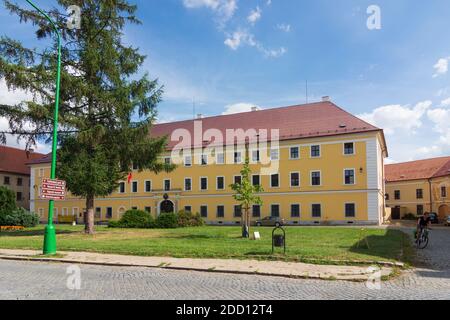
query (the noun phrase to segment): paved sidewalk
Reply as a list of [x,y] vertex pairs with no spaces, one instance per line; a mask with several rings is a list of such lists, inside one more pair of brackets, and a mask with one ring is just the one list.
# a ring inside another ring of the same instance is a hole
[[[0,249],[0,259],[19,260],[54,261],[58,262],[101,265],[112,266],[135,267],[145,267],[171,269],[215,272],[245,274],[251,274],[297,278],[302,278],[336,280],[365,281],[371,276],[373,271],[369,270],[367,266],[347,266],[317,265],[302,263],[274,261],[241,260],[215,259],[203,259],[156,257],[128,256],[122,255],[105,254],[81,252],[60,252],[58,257],[53,258],[40,256],[41,252],[32,250],[16,250]],[[381,267],[382,276],[388,276],[393,272],[392,267]]]

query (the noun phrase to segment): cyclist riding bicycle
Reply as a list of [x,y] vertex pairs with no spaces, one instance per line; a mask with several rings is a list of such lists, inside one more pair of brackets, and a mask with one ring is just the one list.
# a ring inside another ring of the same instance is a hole
[[417,240],[424,229],[429,229],[429,227],[431,223],[431,219],[428,212],[425,212],[423,216],[418,219],[417,228],[417,234],[416,232],[417,238],[416,236]]

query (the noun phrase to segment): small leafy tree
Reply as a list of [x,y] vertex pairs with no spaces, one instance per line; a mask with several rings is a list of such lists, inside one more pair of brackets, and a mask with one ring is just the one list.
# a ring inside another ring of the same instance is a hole
[[244,213],[241,215],[242,235],[243,238],[248,238],[250,234],[249,230],[250,228],[250,209],[252,205],[262,205],[262,199],[256,194],[264,191],[260,185],[253,185],[251,179],[251,171],[249,161],[249,157],[248,146],[246,152],[245,162],[241,171],[241,182],[233,184],[230,186],[235,193],[233,196],[235,200],[239,202]]

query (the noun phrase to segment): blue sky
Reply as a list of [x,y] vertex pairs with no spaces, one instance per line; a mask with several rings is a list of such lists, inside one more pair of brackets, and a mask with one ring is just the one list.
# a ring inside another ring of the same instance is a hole
[[[210,115],[247,110],[253,105],[266,108],[305,103],[305,80],[309,82],[309,101],[317,101],[326,94],[341,107],[385,129],[392,161],[402,161],[450,154],[450,75],[447,68],[450,58],[450,21],[448,14],[450,7],[448,0],[421,1],[415,0],[376,1],[354,0],[151,0],[136,0],[143,25],[127,27],[124,41],[140,48],[148,57],[143,71],[148,71],[152,77],[157,77],[165,87],[164,102],[159,105],[159,121],[168,121],[193,118],[193,99],[198,113]],[[7,16],[3,7],[0,13],[0,32],[34,44],[31,27],[19,24],[15,17]],[[367,8],[375,3],[381,10],[381,30],[367,29]],[[9,98],[0,82],[0,100]],[[39,1],[47,9],[54,1]]]

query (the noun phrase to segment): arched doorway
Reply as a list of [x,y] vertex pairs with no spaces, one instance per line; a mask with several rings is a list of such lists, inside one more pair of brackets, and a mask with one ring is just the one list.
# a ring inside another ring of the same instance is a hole
[[165,213],[174,213],[174,203],[170,200],[165,200],[160,203],[160,214]]
[[450,207],[447,205],[443,205],[439,207],[438,216],[439,214],[439,220],[442,221],[446,221],[448,215],[449,217],[450,213]]

